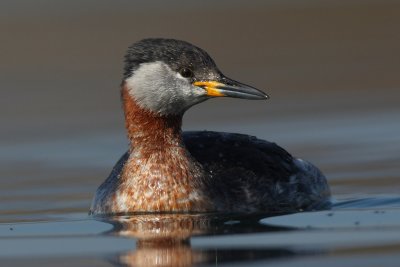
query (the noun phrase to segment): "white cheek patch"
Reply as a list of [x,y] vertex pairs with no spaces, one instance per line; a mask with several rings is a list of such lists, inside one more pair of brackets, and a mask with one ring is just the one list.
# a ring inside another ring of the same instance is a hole
[[197,103],[204,101],[206,92],[200,88],[194,86],[185,78],[178,73],[174,71],[165,63],[158,61],[156,62],[148,63],[144,63],[134,72],[132,76],[126,79],[126,84],[130,94],[142,108],[149,110],[162,115],[177,114],[181,114],[190,107]]
[[168,83],[167,79],[168,73],[168,66],[161,62],[155,62],[151,63],[145,63],[141,64],[139,68],[135,71],[133,75],[126,80],[127,86],[130,94],[137,102],[142,108],[153,111],[153,112],[162,113],[164,110],[165,102],[167,99],[167,91],[171,92],[172,88],[166,88]]

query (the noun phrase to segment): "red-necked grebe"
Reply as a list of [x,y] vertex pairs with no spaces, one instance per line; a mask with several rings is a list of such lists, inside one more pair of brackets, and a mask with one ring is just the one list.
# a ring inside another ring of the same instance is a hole
[[129,48],[125,57],[124,75],[121,90],[126,126],[130,143],[130,148],[117,163],[106,181],[98,188],[91,207],[90,214],[103,214],[137,212],[292,212],[324,208],[329,205],[330,191],[324,175],[310,163],[293,157],[278,145],[248,135],[205,131],[199,132],[182,132],[181,128],[183,113],[192,106],[213,97],[229,97],[264,100],[269,97],[259,90],[230,79],[223,75],[209,55],[203,50],[187,42],[170,39],[145,39],[134,44]]

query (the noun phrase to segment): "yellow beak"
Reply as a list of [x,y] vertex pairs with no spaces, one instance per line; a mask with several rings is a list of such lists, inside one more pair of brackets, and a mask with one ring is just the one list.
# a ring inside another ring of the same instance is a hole
[[227,96],[221,92],[221,91],[217,89],[218,86],[222,86],[225,85],[216,81],[197,81],[199,82],[194,82],[193,85],[204,88],[206,90],[207,94],[207,96],[218,97],[220,97]]
[[263,99],[269,99],[268,95],[261,91],[257,89],[252,87],[232,80],[228,78],[224,77],[223,79],[224,83],[217,81],[197,81],[193,83],[194,86],[201,87],[206,91],[206,95],[212,97],[229,97],[258,100]]

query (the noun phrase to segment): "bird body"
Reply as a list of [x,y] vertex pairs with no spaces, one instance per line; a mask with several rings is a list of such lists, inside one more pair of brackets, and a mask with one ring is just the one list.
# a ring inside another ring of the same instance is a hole
[[91,214],[106,214],[136,212],[292,212],[300,210],[320,209],[328,206],[330,196],[329,187],[323,174],[310,163],[294,158],[287,152],[275,144],[248,135],[212,132],[190,132],[182,133],[181,128],[183,114],[189,107],[213,97],[227,96],[250,99],[266,99],[267,95],[256,89],[229,79],[221,73],[206,52],[186,42],[169,39],[145,39],[131,46],[125,58],[125,71],[121,91],[126,126],[130,143],[130,148],[117,163],[104,183],[98,188],[90,210]]

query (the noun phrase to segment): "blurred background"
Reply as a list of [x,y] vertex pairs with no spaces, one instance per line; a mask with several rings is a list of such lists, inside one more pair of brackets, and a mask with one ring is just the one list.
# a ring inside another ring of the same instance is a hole
[[2,221],[15,221],[51,213],[71,211],[87,211],[95,189],[107,176],[114,164],[127,148],[127,144],[119,95],[124,53],[131,43],[147,37],[165,37],[186,40],[208,51],[223,72],[228,76],[266,91],[272,98],[266,102],[229,99],[214,99],[193,108],[185,115],[184,126],[186,130],[213,130],[245,133],[276,142],[294,155],[309,160],[322,169],[328,178],[336,198],[398,193],[400,188],[400,105],[400,2],[387,0],[351,0],[329,1],[306,0],[234,1],[122,1],[2,0],[0,4],[0,130],[0,212]]

